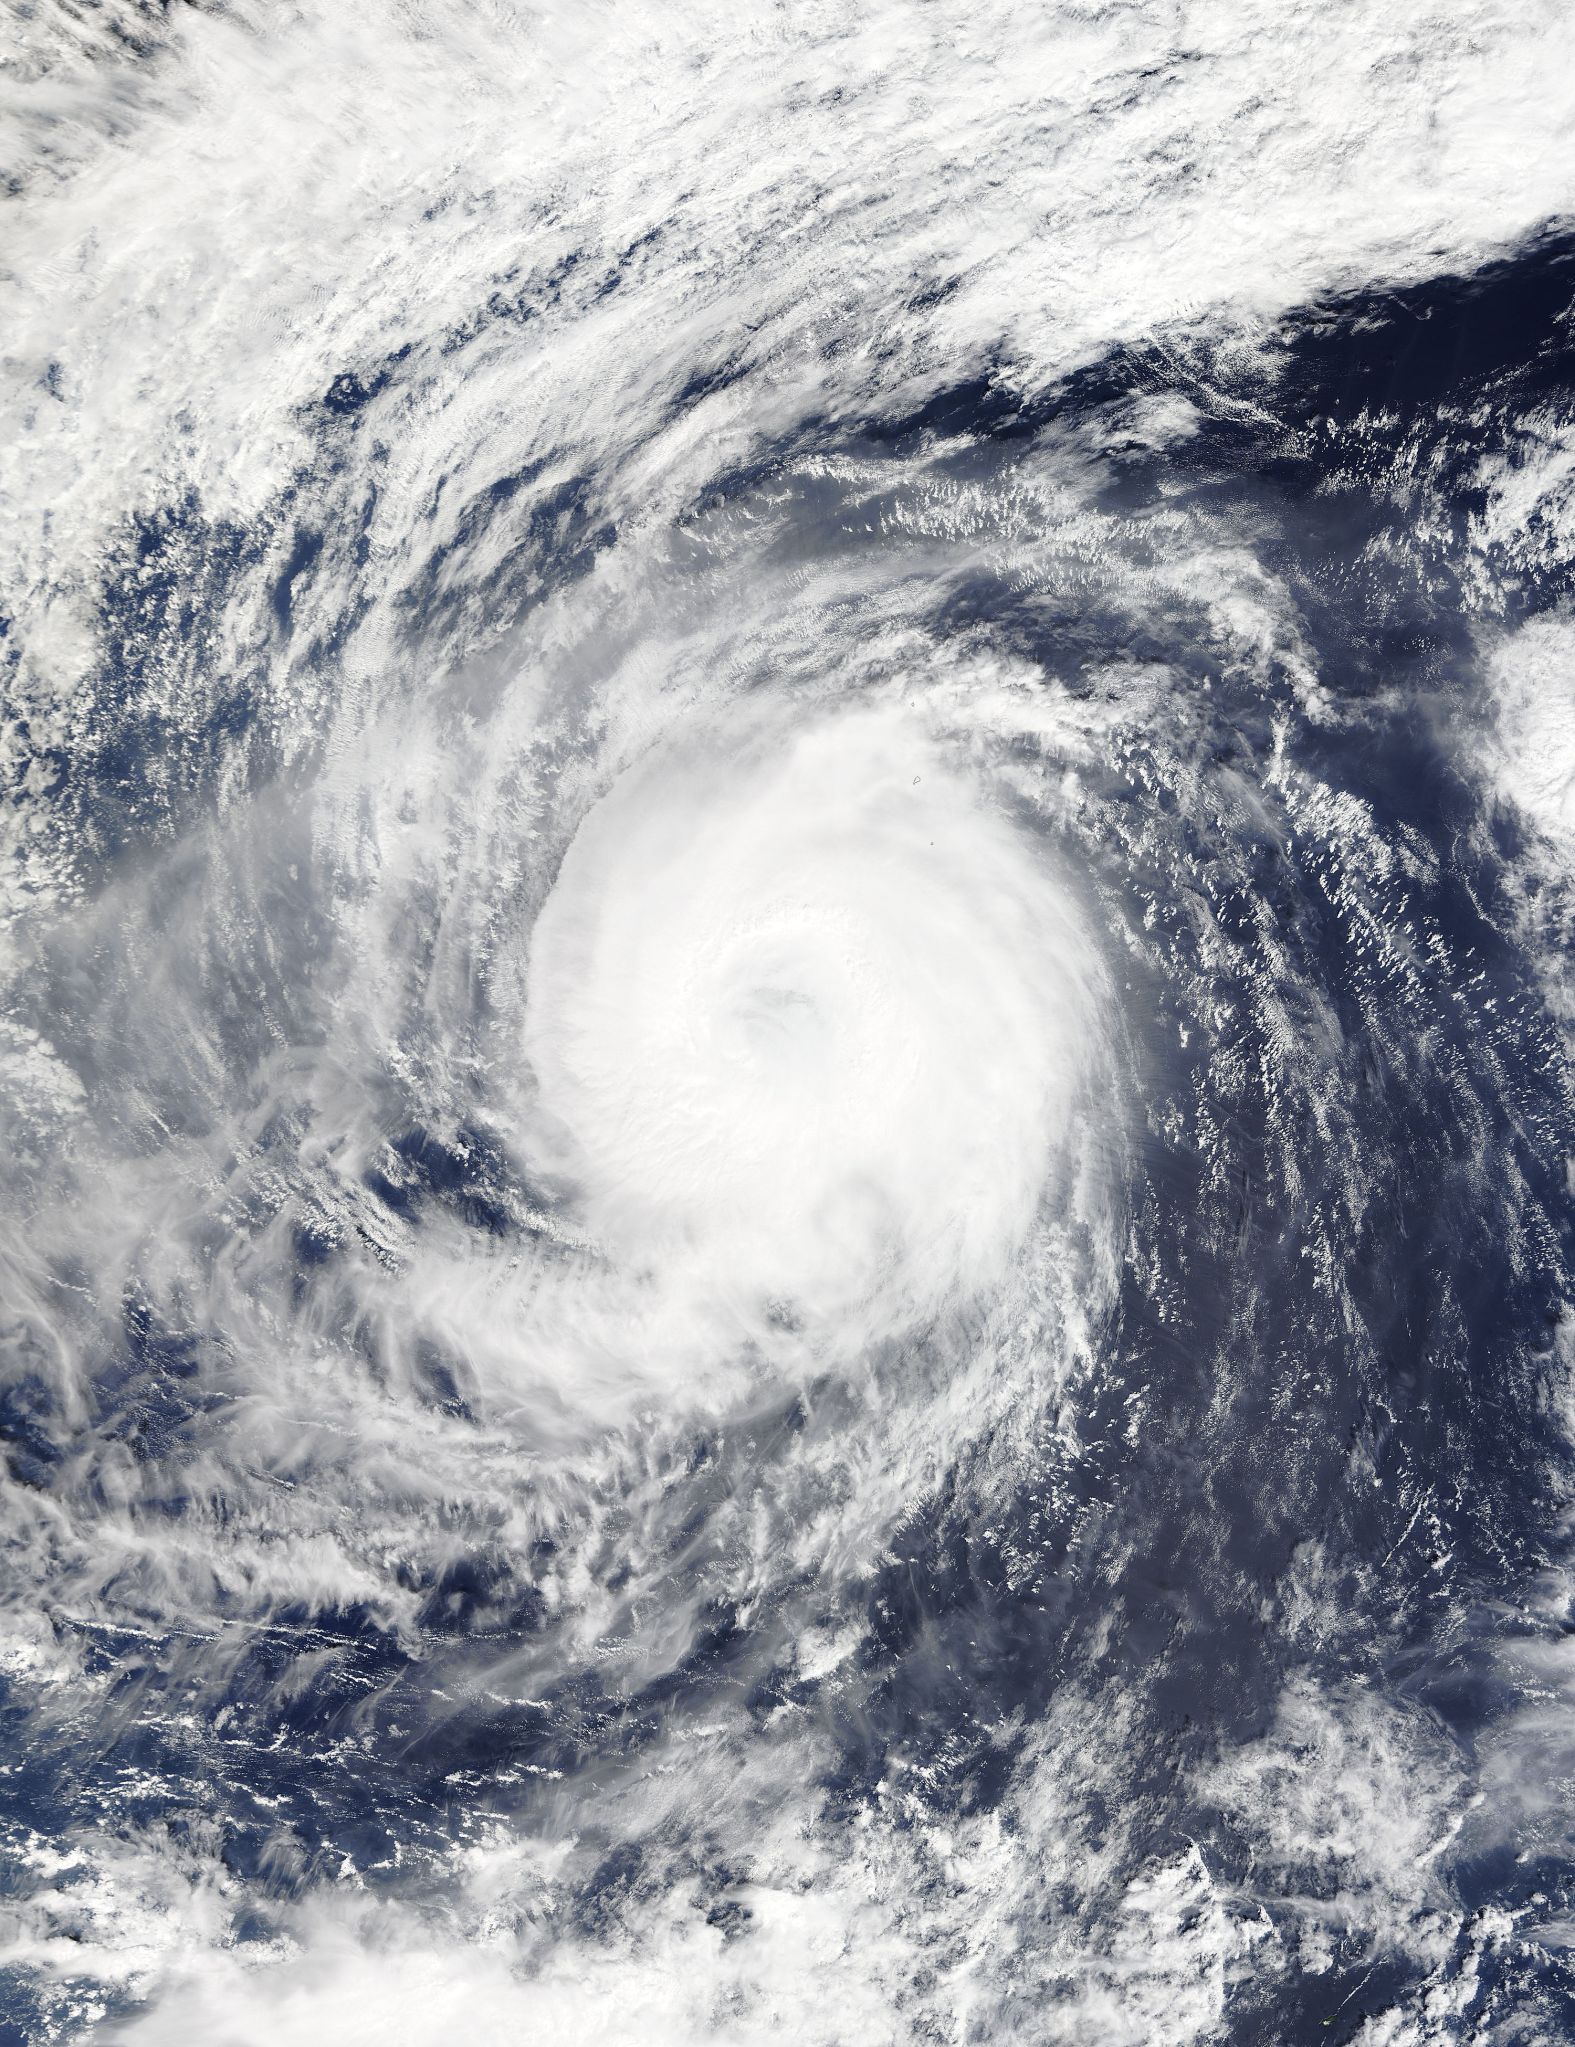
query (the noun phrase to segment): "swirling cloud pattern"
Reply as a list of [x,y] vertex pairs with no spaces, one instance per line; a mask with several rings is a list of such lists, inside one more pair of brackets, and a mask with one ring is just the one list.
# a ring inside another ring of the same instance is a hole
[[1553,2041],[1570,2035],[1571,1104],[1575,390],[1568,24],[1556,7],[843,5],[427,9],[38,3],[2,69],[4,943],[0,964],[0,1523],[6,1543],[0,2038],[156,2042],[1064,2043],[1066,2047]]

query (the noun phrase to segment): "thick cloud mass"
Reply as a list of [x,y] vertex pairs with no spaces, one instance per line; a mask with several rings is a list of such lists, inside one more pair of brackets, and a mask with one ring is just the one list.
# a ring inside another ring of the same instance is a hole
[[738,9],[38,4],[0,66],[4,953],[0,953],[0,1686],[0,2042],[522,2042],[1487,2047],[1573,2038],[1571,1032],[1575,1032],[1574,195],[1568,19],[1557,6],[844,4]]
[[1088,1072],[1096,964],[1047,859],[967,785],[909,717],[894,712],[833,717],[803,729],[777,715],[660,750],[626,773],[582,822],[531,934],[523,1046],[539,1086],[540,1153],[567,1178],[593,1236],[656,1286],[694,1294],[727,1318],[734,1341],[760,1335],[763,1311],[809,1329],[818,1345],[838,1349],[851,1333],[900,1333],[917,1317],[974,1297],[1019,1253]]

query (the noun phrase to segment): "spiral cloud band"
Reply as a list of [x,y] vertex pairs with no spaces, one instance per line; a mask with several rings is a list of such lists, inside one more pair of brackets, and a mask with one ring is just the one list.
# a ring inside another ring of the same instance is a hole
[[0,763],[0,1537],[0,2043],[599,2042],[645,2047],[1516,2047],[1575,2038],[1575,1549],[1574,988],[1575,205],[1568,22],[1558,7],[860,0],[765,7],[292,5],[36,1],[0,61]]

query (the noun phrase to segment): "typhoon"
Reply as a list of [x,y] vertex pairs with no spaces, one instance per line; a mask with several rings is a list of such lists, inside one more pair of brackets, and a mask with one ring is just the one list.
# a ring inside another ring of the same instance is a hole
[[1575,250],[1575,71],[1566,12],[1541,0],[1164,0],[532,5],[15,0],[0,43],[0,1944],[0,2042],[147,2047],[558,2047],[1560,2047],[1575,2037]]

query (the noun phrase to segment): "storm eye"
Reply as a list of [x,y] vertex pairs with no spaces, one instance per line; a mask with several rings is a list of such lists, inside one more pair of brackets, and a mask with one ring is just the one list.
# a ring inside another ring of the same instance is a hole
[[757,982],[739,993],[727,1012],[724,1026],[744,1054],[767,1061],[811,1054],[825,1030],[825,1020],[812,995],[799,988]]

